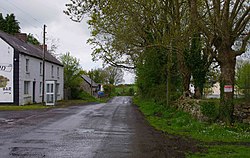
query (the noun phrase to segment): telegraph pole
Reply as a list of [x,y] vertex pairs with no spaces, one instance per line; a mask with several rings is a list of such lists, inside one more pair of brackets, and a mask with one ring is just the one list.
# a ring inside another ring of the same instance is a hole
[[44,25],[43,28],[43,77],[42,81],[43,79],[42,84],[42,103],[44,106],[45,102],[45,39],[46,29],[46,25]]

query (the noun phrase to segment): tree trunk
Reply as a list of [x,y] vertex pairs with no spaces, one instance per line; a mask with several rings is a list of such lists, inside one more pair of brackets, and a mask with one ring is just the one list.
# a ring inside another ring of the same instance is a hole
[[221,100],[220,111],[220,118],[228,124],[231,124],[233,120],[233,115],[234,105],[233,103],[234,93],[235,73],[236,57],[233,52],[228,52],[228,51],[225,53],[221,53],[225,56],[224,57],[219,59],[223,59],[219,61],[221,70],[220,85],[220,96]]
[[201,99],[202,97],[202,92],[200,88],[199,87],[195,87],[195,91],[194,96],[195,99]]
[[183,73],[182,71],[183,85],[183,89],[184,95],[185,97],[189,97],[190,95],[191,94],[189,89],[190,83],[191,74],[188,69],[184,70],[186,69],[182,69]]

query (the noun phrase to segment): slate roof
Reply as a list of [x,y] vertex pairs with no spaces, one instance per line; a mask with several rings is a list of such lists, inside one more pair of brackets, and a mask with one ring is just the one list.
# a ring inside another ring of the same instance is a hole
[[[98,87],[98,84],[94,82],[91,78],[89,78],[87,75],[82,75],[81,77],[90,85],[91,85],[91,83],[92,83],[92,85],[93,87]],[[91,82],[92,81],[92,82]]]
[[[1,38],[10,45],[16,50],[17,50],[21,53],[24,54],[41,59],[43,59],[43,52],[41,48],[38,47],[40,46],[36,46],[27,42],[27,43],[20,39],[14,36],[1,31],[0,32],[0,38]],[[53,56],[47,51],[45,53],[45,60],[49,62],[63,66],[62,63]]]

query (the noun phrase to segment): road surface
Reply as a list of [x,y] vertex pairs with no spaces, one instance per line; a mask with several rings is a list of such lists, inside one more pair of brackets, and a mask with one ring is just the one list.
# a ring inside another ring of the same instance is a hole
[[146,158],[185,157],[185,153],[198,150],[195,144],[188,139],[164,134],[151,128],[135,105],[131,105],[131,97],[115,97],[108,103],[87,105],[36,111],[10,112],[0,111],[0,158],[17,158],[15,157],[25,158],[75,158]]

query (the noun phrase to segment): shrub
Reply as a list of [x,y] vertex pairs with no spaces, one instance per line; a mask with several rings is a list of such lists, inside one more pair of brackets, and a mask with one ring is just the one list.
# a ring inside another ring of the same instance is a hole
[[115,87],[113,85],[109,84],[105,85],[103,85],[103,87],[105,95],[112,96],[113,93],[115,93]]
[[218,118],[219,114],[219,106],[216,102],[210,101],[203,101],[200,103],[201,109],[201,111],[203,115],[207,116],[210,120],[210,121],[214,121]]

